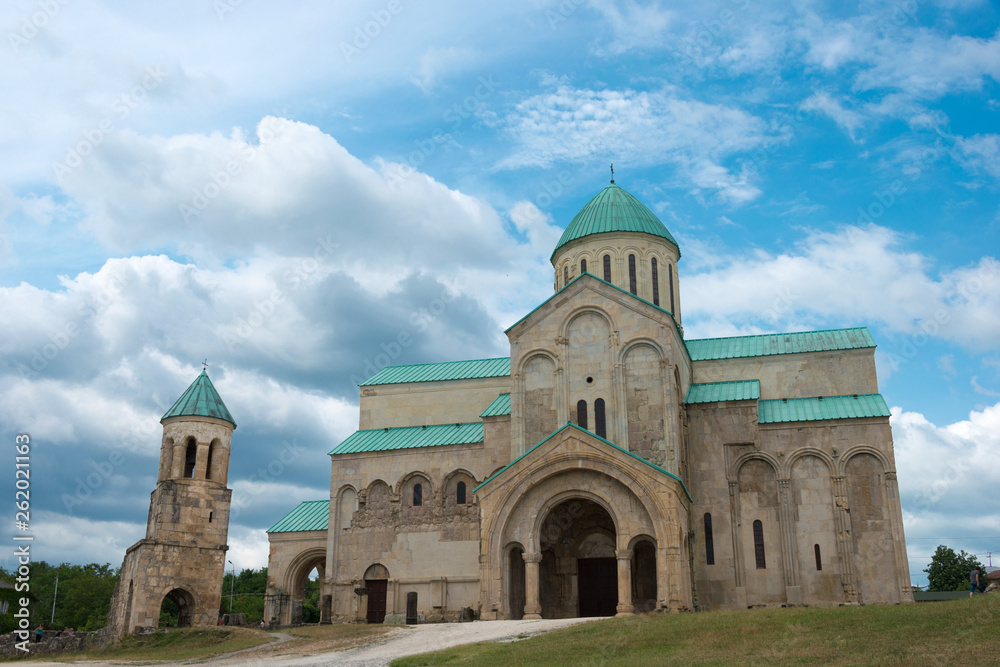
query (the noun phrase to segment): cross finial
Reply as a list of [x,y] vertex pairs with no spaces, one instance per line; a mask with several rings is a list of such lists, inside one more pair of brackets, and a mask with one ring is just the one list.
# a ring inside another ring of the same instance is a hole
[[206,371],[207,373],[207,368],[208,364],[207,361],[207,357],[202,363],[203,367],[203,371]]
[[614,184],[615,182],[614,178],[613,163],[611,165],[611,184]]

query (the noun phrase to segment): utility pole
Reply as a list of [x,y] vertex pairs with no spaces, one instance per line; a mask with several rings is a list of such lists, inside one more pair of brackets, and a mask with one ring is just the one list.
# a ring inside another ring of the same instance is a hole
[[58,574],[55,579],[55,586],[53,600],[50,622],[50,626],[54,624],[54,614],[55,610],[59,579]]

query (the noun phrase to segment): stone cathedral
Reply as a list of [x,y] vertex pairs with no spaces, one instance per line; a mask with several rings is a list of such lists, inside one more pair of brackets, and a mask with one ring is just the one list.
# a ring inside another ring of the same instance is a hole
[[360,429],[332,448],[330,499],[302,502],[269,529],[267,618],[282,624],[300,621],[305,579],[314,568],[320,575],[322,620],[400,621],[408,593],[417,592],[419,614],[426,620],[452,619],[469,606],[485,619],[628,615],[639,612],[803,605],[884,604],[912,601],[887,404],[878,391],[873,337],[863,328],[705,339],[684,338],[679,246],[660,219],[613,180],[571,219],[551,256],[555,293],[507,330],[509,357],[382,368],[360,385]]

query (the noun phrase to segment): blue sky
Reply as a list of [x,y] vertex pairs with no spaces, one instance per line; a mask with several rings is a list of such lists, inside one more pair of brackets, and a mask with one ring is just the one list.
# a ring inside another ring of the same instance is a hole
[[[266,564],[266,528],[297,503],[327,493],[330,448],[357,428],[357,389],[351,383],[388,348],[395,364],[506,355],[502,331],[551,293],[549,255],[564,225],[611,177],[654,210],[680,242],[679,284],[689,338],[868,325],[876,338],[880,388],[890,405],[913,582],[939,542],[981,554],[1000,549],[997,448],[1000,444],[1000,133],[1000,14],[994,4],[977,1],[822,3],[517,2],[254,3],[224,0],[156,5],[52,0],[6,3],[0,14],[0,155],[0,375],[0,437],[32,434],[38,557],[53,561],[120,563],[125,548],[141,537],[155,477],[160,417],[209,359],[209,372],[238,423],[230,479],[240,506],[231,525],[231,555],[241,568]],[[295,453],[278,475],[259,475],[286,447]],[[404,331],[411,345],[392,347]]]

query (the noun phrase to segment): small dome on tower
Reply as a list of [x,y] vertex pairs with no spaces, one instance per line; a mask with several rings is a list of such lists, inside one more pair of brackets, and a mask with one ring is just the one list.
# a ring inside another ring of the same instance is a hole
[[665,226],[649,209],[630,193],[612,182],[595,196],[579,211],[566,228],[555,248],[550,259],[554,259],[559,249],[574,240],[596,234],[611,232],[630,232],[643,233],[663,238],[675,246],[679,254],[679,246]]
[[161,419],[161,423],[166,419],[183,416],[195,416],[215,418],[231,423],[235,429],[236,424],[204,369],[202,372]]

